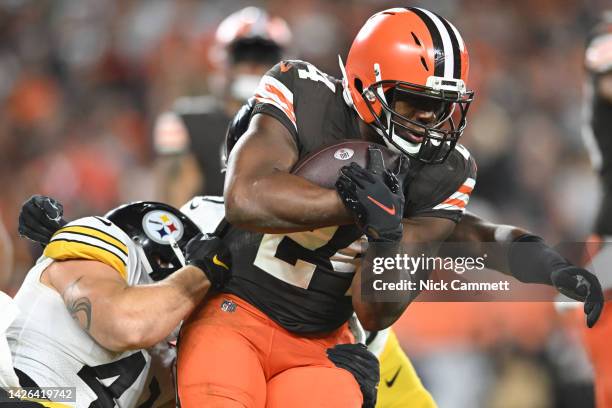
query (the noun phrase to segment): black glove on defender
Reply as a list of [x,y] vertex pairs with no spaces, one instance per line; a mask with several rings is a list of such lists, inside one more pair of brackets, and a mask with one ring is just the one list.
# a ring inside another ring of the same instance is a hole
[[220,238],[213,235],[200,233],[191,239],[187,244],[185,248],[185,253],[186,263],[197,267],[202,270],[210,282],[213,290],[220,290],[230,278],[231,274],[230,270],[231,264],[231,254],[229,250]]
[[19,219],[18,231],[21,236],[46,246],[55,232],[67,223],[63,218],[63,207],[60,202],[50,197],[39,195],[34,195],[24,202],[20,210]]

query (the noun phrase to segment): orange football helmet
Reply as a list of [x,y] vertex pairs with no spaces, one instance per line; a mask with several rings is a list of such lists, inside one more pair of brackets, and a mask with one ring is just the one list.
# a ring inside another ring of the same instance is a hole
[[[465,44],[456,28],[445,19],[426,9],[414,8],[394,8],[382,11],[369,18],[357,35],[350,49],[345,67],[340,63],[343,74],[344,97],[365,122],[373,126],[389,146],[427,163],[441,163],[447,158],[466,126],[466,115],[474,93],[466,88],[469,66],[469,58]],[[394,108],[394,103],[403,99],[419,110],[434,112],[435,116],[431,123],[425,124],[402,116]]]

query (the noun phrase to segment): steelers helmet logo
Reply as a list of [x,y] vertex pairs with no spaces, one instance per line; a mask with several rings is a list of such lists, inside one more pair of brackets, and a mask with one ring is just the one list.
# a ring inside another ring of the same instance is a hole
[[170,244],[169,237],[172,236],[175,241],[179,241],[183,235],[184,229],[182,222],[174,215],[166,211],[156,210],[147,213],[143,218],[143,230],[150,239],[160,244]]

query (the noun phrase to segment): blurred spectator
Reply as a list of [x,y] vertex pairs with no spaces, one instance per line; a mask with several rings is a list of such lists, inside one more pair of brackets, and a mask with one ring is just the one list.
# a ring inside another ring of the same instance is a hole
[[196,195],[222,195],[224,183],[222,149],[228,124],[244,103],[252,97],[262,75],[283,58],[284,51],[291,38],[291,33],[285,21],[278,17],[269,15],[264,8],[246,7],[227,16],[218,26],[213,44],[209,53],[209,59],[216,68],[210,74],[216,86],[211,86],[211,93],[197,96],[184,96],[174,103],[173,109],[160,115],[156,121],[153,133],[154,148],[157,154],[155,169],[159,200],[179,207]]

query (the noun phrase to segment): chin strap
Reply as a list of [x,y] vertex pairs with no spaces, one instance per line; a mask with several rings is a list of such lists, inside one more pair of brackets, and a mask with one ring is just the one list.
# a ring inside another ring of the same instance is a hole
[[172,250],[175,254],[177,258],[180,262],[182,267],[186,265],[186,261],[184,255],[180,249],[180,248],[177,242],[171,234],[168,236],[168,240],[170,244]]
[[355,108],[354,104],[349,88],[348,78],[344,64],[340,55],[338,55],[338,61],[342,76],[342,81],[343,93],[342,91],[343,98],[346,104],[357,112],[361,119],[363,120],[363,118]]
[[141,245],[135,244],[136,249],[137,251],[138,257],[144,268],[146,273],[150,276],[153,271],[153,269],[145,252]]

